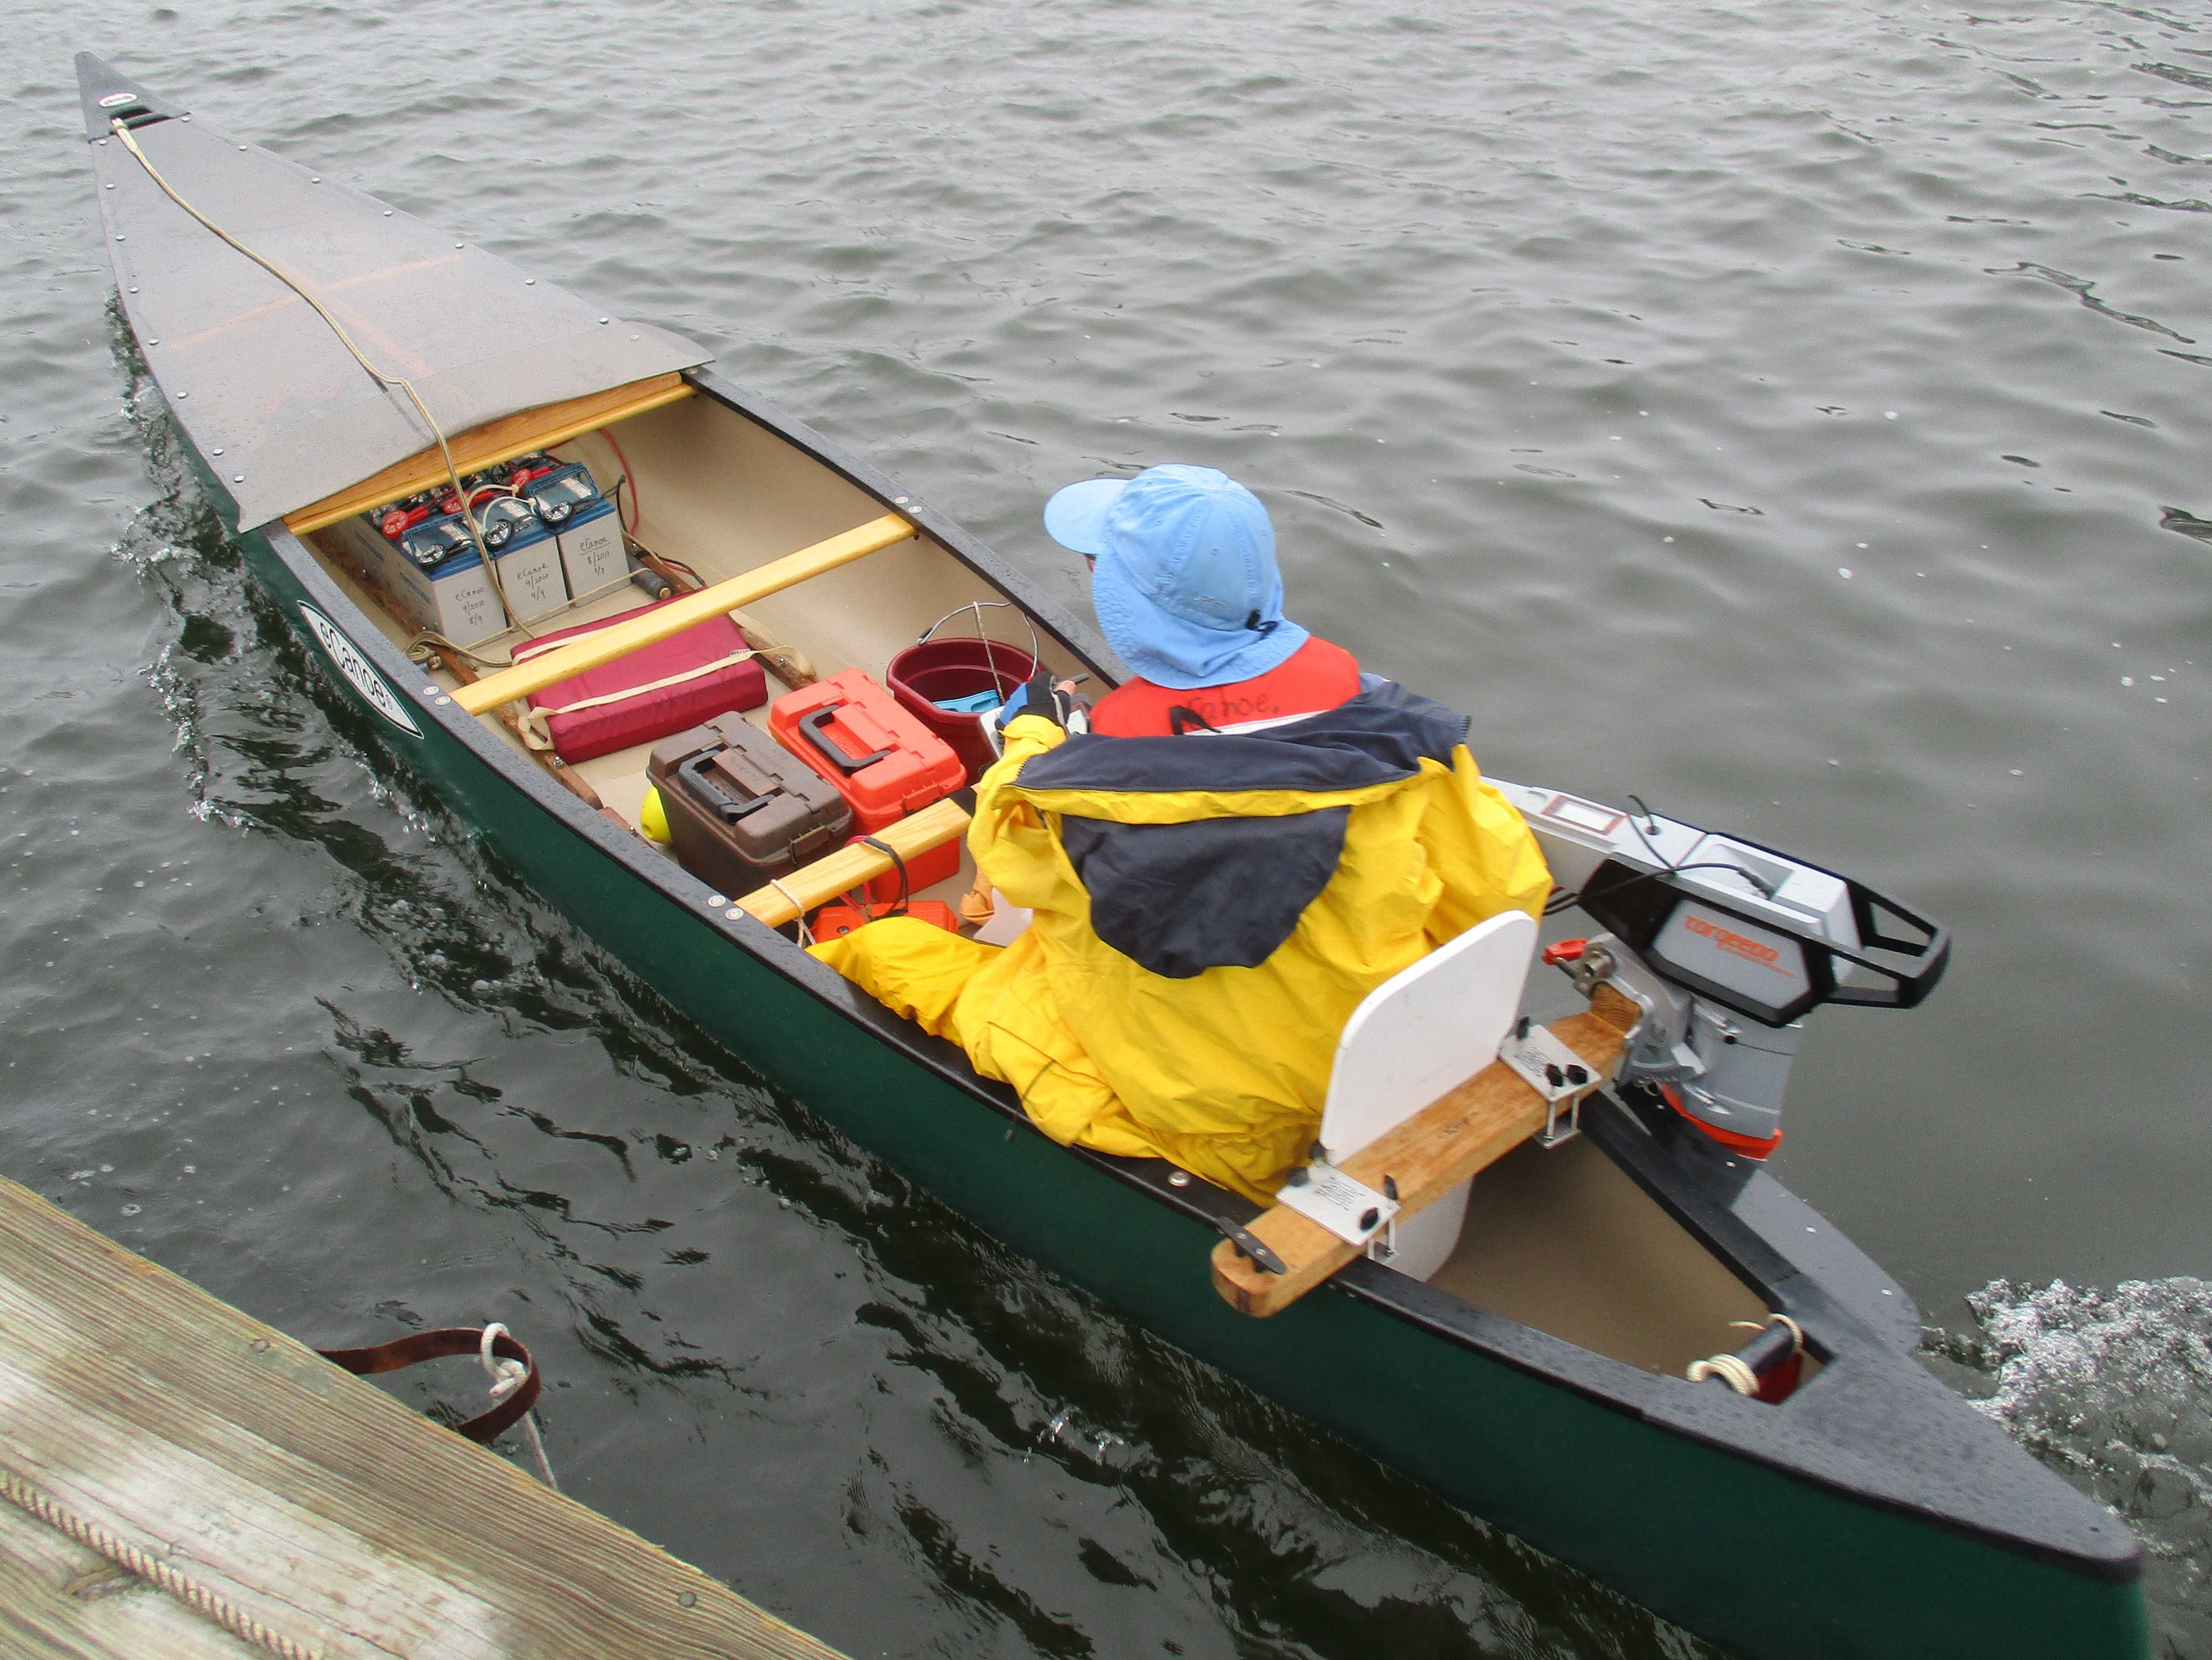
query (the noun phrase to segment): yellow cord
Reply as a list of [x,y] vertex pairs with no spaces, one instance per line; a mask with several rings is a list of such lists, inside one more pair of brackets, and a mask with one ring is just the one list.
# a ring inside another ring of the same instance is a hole
[[274,277],[297,295],[320,317],[362,369],[382,386],[403,390],[439,447],[462,515],[509,624],[526,635],[530,630],[516,618],[507,598],[496,564],[483,541],[481,530],[451,453],[446,435],[409,378],[382,372],[367,357],[337,317],[300,280],[223,229],[182,197],[143,152],[121,118],[111,118],[111,130],[170,200],[226,244]]

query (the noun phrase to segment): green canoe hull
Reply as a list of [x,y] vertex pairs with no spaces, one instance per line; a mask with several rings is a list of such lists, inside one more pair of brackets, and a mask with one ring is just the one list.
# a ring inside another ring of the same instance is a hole
[[[2147,1614],[2138,1582],[2087,1574],[1811,1482],[1668,1429],[1340,1293],[1316,1294],[1266,1322],[1237,1316],[1212,1290],[1206,1261],[1216,1234],[1010,1119],[950,1072],[878,1037],[804,970],[735,948],[725,928],[612,855],[540,780],[534,789],[451,730],[402,682],[420,735],[402,732],[348,680],[333,676],[430,792],[546,897],[745,1063],[836,1124],[1000,1240],[1105,1300],[1146,1328],[1423,1481],[1458,1505],[1601,1579],[1684,1627],[1756,1656],[2136,1659],[2148,1652]],[[359,642],[368,633],[319,573],[295,568],[261,532],[241,537],[251,570],[321,660],[300,605],[311,599]]]

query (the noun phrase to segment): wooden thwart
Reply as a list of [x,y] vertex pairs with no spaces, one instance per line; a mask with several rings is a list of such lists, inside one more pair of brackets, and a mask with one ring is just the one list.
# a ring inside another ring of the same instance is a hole
[[[552,446],[692,395],[693,389],[679,373],[672,372],[595,393],[521,411],[447,438],[456,468],[465,475]],[[355,485],[284,516],[286,526],[299,537],[421,491],[449,483],[444,456],[434,443]]]
[[916,535],[911,524],[894,514],[663,605],[646,614],[578,638],[454,691],[454,702],[477,715],[672,636],[717,615],[723,614]]
[[[1352,1177],[1380,1191],[1387,1177],[1396,1182],[1402,1219],[1432,1203],[1545,1128],[1547,1110],[1542,1097],[1503,1062],[1496,1062],[1346,1159],[1340,1167]],[[1278,1312],[1361,1255],[1361,1251],[1298,1212],[1277,1204],[1251,1223],[1248,1231],[1285,1264],[1284,1274],[1267,1272],[1223,1239],[1212,1253],[1212,1280],[1219,1294],[1242,1313],[1263,1317]],[[1621,1054],[1624,1034],[1639,1015],[1635,1005],[1601,985],[1588,1012],[1552,1023],[1552,1031],[1582,1057],[1599,1082],[1610,1075]]]
[[[765,924],[775,927],[894,868],[892,860],[878,850],[850,844],[780,879],[781,887],[765,887],[737,902],[740,907]],[[874,838],[896,849],[902,859],[909,860],[964,833],[970,814],[953,800],[941,800],[872,833]]]

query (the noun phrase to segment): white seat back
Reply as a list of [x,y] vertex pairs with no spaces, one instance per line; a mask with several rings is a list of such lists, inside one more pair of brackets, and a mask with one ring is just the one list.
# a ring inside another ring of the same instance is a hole
[[[1472,928],[1378,987],[1356,1009],[1340,1037],[1321,1126],[1321,1140],[1333,1162],[1340,1163],[1491,1064],[1518,1013],[1539,932],[1533,919],[1518,910],[1504,912]],[[1466,1183],[1399,1225],[1394,1268],[1424,1280],[1441,1268],[1455,1248],[1470,1186]]]
[[1376,988],[1357,1008],[1342,1031],[1334,1060],[1319,1135],[1332,1160],[1339,1163],[1491,1063],[1518,1013],[1538,933],[1528,915],[1513,909],[1480,923]]

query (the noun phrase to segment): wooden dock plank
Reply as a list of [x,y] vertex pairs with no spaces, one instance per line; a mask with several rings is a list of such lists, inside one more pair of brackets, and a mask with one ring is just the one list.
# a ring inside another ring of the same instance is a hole
[[266,1651],[246,1643],[191,1610],[187,1606],[9,1505],[0,1503],[0,1651],[13,1660],[270,1660]]
[[83,1518],[184,1573],[281,1635],[331,1660],[493,1660],[654,1655],[834,1660],[833,1651],[752,1606],[723,1585],[325,1362],[306,1347],[127,1252],[11,1182],[0,1183],[0,1467]]

